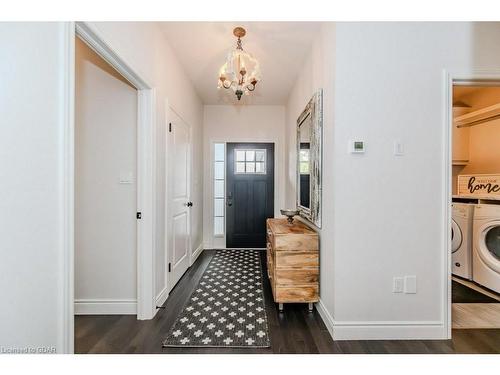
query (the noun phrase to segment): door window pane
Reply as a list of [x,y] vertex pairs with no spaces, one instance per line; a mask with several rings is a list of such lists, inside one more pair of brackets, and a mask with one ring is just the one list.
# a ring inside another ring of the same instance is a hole
[[256,174],[254,173],[265,174],[266,172],[266,150],[258,149],[248,150],[235,150],[235,173],[242,174]]
[[236,173],[245,173],[245,162],[236,162]]
[[237,150],[236,151],[236,161],[245,161],[245,151]]
[[255,152],[256,160],[256,161],[260,162],[264,162],[265,160],[265,151],[263,150],[259,150]]
[[255,163],[253,162],[247,162],[246,165],[246,173],[255,173]]
[[265,169],[264,164],[263,162],[257,162],[256,165],[255,172],[258,173],[265,173]]

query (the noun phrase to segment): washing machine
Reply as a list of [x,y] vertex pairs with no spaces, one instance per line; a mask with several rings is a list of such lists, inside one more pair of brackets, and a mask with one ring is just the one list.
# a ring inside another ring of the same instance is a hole
[[472,278],[472,241],[473,219],[474,205],[465,203],[452,203],[452,229],[451,233],[452,243],[452,273],[463,278],[471,280]]
[[486,204],[479,204],[474,207],[473,234],[473,280],[479,284],[500,294],[500,205]]

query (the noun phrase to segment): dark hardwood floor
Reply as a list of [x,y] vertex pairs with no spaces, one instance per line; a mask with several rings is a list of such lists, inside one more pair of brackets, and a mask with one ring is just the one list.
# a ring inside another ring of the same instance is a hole
[[[272,299],[271,290],[267,278],[264,287],[268,320],[272,347],[263,349],[211,348],[162,348],[161,342],[197,284],[215,251],[205,250],[172,291],[165,305],[165,309],[161,309],[153,320],[145,321],[138,321],[135,316],[75,316],[75,353],[208,353],[224,354],[231,353],[336,353],[340,354],[355,353],[397,354],[500,353],[500,330],[483,329],[453,330],[452,340],[403,340],[333,341],[317,311],[309,313],[305,304],[285,305],[285,312],[280,314]],[[265,252],[262,252],[261,259],[265,273]]]

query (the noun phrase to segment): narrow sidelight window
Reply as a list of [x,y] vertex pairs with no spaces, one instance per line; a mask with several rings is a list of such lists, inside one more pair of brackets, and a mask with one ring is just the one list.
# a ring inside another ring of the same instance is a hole
[[214,146],[214,201],[213,209],[214,223],[214,237],[223,237],[225,230],[225,154],[225,143],[215,143]]

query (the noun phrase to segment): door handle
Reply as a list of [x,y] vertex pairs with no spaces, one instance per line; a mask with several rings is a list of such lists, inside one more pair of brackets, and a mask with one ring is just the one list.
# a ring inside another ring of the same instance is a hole
[[193,202],[188,202],[184,204],[184,206],[191,207],[193,206]]
[[232,192],[228,192],[227,199],[227,205],[228,207],[232,206]]

